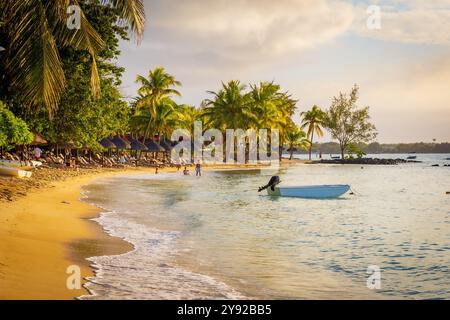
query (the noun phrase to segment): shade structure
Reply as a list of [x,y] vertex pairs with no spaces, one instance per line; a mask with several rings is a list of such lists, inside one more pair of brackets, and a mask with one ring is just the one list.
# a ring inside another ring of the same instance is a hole
[[110,149],[116,148],[116,145],[111,141],[107,138],[103,138],[100,142],[100,146],[101,144],[103,148]]
[[133,150],[137,150],[146,151],[148,150],[147,146],[142,143],[139,141],[135,139],[131,139],[131,149]]
[[71,149],[75,148],[75,144],[74,142],[70,140],[71,141],[65,141],[59,142],[57,143],[57,147],[63,149]]
[[162,140],[161,142],[160,140],[160,145],[163,149],[164,148],[165,151],[169,152],[173,149],[172,148],[171,144],[166,141],[167,140]]
[[165,149],[152,140],[149,140],[145,142],[145,144],[148,149],[148,151],[153,152],[164,152],[165,150]]
[[34,136],[31,145],[35,146],[38,145],[46,145],[48,143],[41,134],[37,133],[33,133]]
[[111,142],[113,142],[117,149],[131,149],[131,144],[126,141],[120,137],[118,136],[117,136],[112,139],[111,138]]

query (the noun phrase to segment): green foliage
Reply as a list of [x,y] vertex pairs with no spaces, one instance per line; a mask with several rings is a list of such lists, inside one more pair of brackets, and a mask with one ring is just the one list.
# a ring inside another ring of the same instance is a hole
[[325,121],[326,113],[322,110],[315,104],[309,111],[303,112],[299,115],[303,118],[301,129],[308,127],[307,134],[311,143],[309,149],[309,160],[311,160],[312,147],[314,138],[314,134],[315,132],[320,139],[323,135],[322,127],[326,126],[325,125]]
[[286,142],[288,145],[290,153],[290,160],[291,160],[293,156],[294,148],[299,147],[306,150],[310,147],[311,143],[306,137],[306,133],[303,130],[299,129],[295,126],[291,126],[287,131],[286,129],[285,138]]
[[222,130],[229,129],[244,129],[254,128],[279,129],[282,136],[285,128],[290,124],[292,116],[295,110],[296,101],[287,93],[280,91],[280,86],[276,84],[267,82],[262,82],[258,85],[250,85],[250,90],[247,91],[248,86],[241,84],[238,80],[234,80],[227,83],[222,83],[222,87],[218,92],[208,91],[213,97],[204,101],[202,115],[207,127],[214,127]]
[[[67,79],[70,75],[65,68],[63,58],[65,49],[73,50],[86,55],[89,68],[89,77],[90,91],[96,98],[100,95],[101,75],[99,71],[98,58],[106,43],[105,32],[95,24],[94,17],[104,18],[104,13],[114,12],[115,20],[108,23],[109,26],[121,28],[128,27],[139,37],[142,35],[145,17],[143,0],[97,1],[79,0],[74,2],[65,0],[24,0],[22,1],[0,1],[0,42],[9,44],[0,63],[0,70],[3,77],[0,89],[0,95],[9,99],[19,99],[22,107],[34,110],[40,107],[45,107],[50,115],[56,110],[68,83]],[[70,3],[81,5],[80,28],[67,28],[67,8]]]
[[375,126],[369,122],[370,118],[369,113],[369,107],[358,108],[356,104],[358,97],[359,88],[355,85],[349,95],[340,93],[338,97],[334,97],[332,101],[332,105],[326,113],[325,120],[325,125],[330,132],[333,138],[338,140],[340,146],[342,159],[344,156],[344,152],[348,147],[352,143],[368,142],[374,139],[377,134]]
[[132,131],[139,136],[145,136],[149,132],[160,135],[166,136],[170,136],[172,130],[180,125],[180,119],[182,118],[181,107],[177,105],[174,101],[167,97],[158,102],[155,107],[155,114],[152,113],[150,109],[146,108],[137,110],[130,120],[130,127]]
[[349,158],[353,158],[354,153],[355,154],[359,160],[360,159],[367,154],[362,150],[360,146],[354,143],[350,143],[347,147],[346,150],[349,156]]
[[[138,90],[138,96],[135,100],[136,118],[133,125],[136,130],[136,124],[141,122],[144,116],[148,121],[143,133],[144,137],[144,143],[152,129],[155,134],[155,130],[161,130],[166,127],[161,123],[166,121],[167,114],[161,115],[159,114],[158,108],[170,113],[171,113],[169,106],[173,107],[174,103],[171,99],[175,96],[181,96],[181,94],[172,87],[181,86],[181,83],[175,79],[175,77],[167,73],[164,68],[158,67],[153,70],[150,70],[147,77],[140,75],[137,76],[136,80],[141,86]],[[143,112],[142,110],[147,110]]]
[[93,149],[100,149],[98,141],[105,137],[115,134],[123,134],[127,132],[130,112],[128,105],[121,98],[117,88],[121,83],[121,77],[124,69],[112,62],[120,53],[118,47],[120,38],[126,39],[127,34],[125,28],[115,25],[118,18],[117,9],[98,5],[94,2],[88,4],[87,2],[82,5],[84,12],[94,28],[98,31],[105,43],[104,47],[97,55],[98,61],[97,65],[102,90],[98,98],[93,97],[91,90],[91,59],[88,52],[73,49],[69,47],[60,49],[61,58],[66,76],[66,90],[61,95],[58,107],[55,111],[52,119],[49,119],[45,110],[39,108],[36,113],[28,109],[15,109],[16,113],[22,115],[36,132],[42,132],[45,138],[51,143],[62,143],[71,142],[76,147],[88,146]]
[[250,96],[245,93],[247,86],[242,84],[237,79],[226,83],[222,83],[222,87],[218,92],[208,91],[209,94],[213,95],[213,99],[208,99],[203,102],[204,106],[203,114],[206,120],[209,121],[204,124],[208,127],[216,128],[220,130],[231,129],[247,129],[257,122],[257,115],[252,112]]
[[27,125],[22,119],[15,117],[13,113],[7,109],[3,102],[0,102],[0,147],[11,147],[15,145],[23,145],[31,143],[33,140],[33,134],[29,130]]

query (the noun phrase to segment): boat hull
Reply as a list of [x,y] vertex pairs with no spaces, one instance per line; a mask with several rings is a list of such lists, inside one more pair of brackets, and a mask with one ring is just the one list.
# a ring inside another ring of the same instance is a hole
[[22,178],[27,178],[31,177],[32,173],[32,172],[11,167],[0,167],[0,175],[4,176],[8,176]]
[[7,167],[14,168],[22,170],[29,170],[38,167],[42,165],[42,163],[43,162],[31,160],[33,161],[26,161],[20,162],[22,161],[8,160],[0,160],[0,167]]
[[319,185],[315,186],[309,186],[287,187],[275,187],[273,191],[270,187],[267,190],[268,195],[272,196],[291,197],[303,198],[312,199],[328,199],[337,198],[342,195],[349,191],[350,187],[349,185]]

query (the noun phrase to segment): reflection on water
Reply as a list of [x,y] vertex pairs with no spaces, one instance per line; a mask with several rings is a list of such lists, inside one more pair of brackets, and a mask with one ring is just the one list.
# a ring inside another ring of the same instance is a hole
[[[126,238],[138,246],[135,252],[121,256],[94,260],[103,273],[90,286],[100,297],[183,298],[221,297],[294,298],[450,298],[450,197],[444,193],[450,189],[450,169],[446,167],[432,168],[423,165],[381,166],[300,165],[279,171],[284,185],[345,183],[351,185],[355,193],[336,200],[310,200],[290,198],[271,198],[255,191],[271,177],[262,170],[255,172],[207,172],[200,178],[183,176],[176,174],[147,175],[105,180],[88,187],[90,201],[102,206],[112,213],[104,215],[101,223],[113,233]],[[366,286],[368,265],[378,265],[381,269],[381,290],[369,290]],[[129,273],[127,267],[133,267],[135,271]],[[120,286],[126,283],[127,292]]]

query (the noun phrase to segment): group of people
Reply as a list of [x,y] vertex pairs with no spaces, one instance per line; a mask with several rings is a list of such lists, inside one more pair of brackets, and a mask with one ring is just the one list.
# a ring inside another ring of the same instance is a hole
[[[36,161],[40,160],[43,153],[43,150],[38,147],[34,147],[36,148],[33,151],[34,157]],[[76,167],[76,163],[75,160],[70,157],[69,157],[66,162],[66,166],[69,167]],[[197,176],[201,176],[201,166],[200,161],[198,161],[195,166],[195,175]],[[119,163],[124,164],[125,164],[131,160],[131,159],[127,158],[124,154],[121,154],[121,156],[119,159]],[[183,171],[183,175],[190,175],[190,171],[187,168],[187,166],[185,166]],[[156,168],[155,173],[156,175],[158,172],[158,168]],[[178,165],[178,169],[180,169],[181,165]]]
[[[199,160],[195,166],[195,175],[197,176],[201,176],[201,165]],[[187,168],[187,166],[185,166],[183,171],[183,175],[190,175],[190,171]]]

